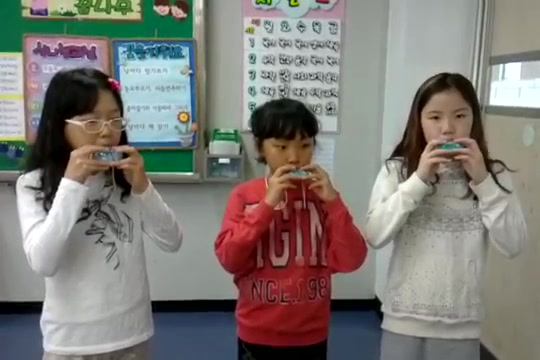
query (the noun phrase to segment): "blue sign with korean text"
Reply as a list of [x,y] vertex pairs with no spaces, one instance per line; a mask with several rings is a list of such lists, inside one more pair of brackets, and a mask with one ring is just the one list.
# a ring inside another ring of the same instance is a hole
[[114,39],[112,43],[112,56],[116,78],[120,83],[122,96],[124,103],[124,115],[128,121],[128,140],[131,145],[141,148],[193,148],[197,146],[197,135],[198,127],[196,109],[196,94],[195,47],[192,40],[180,40],[170,39],[164,40]]

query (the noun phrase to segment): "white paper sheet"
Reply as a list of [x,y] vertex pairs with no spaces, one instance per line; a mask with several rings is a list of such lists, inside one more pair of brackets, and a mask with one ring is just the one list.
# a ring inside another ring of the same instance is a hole
[[320,121],[322,132],[338,132],[339,79],[340,75],[341,40],[341,21],[337,19],[324,19],[258,18],[244,17],[244,45],[243,130],[249,130],[249,118],[253,110],[267,101],[280,98],[292,98],[302,101],[312,109]]
[[23,140],[25,136],[24,99],[23,76],[23,68],[22,53],[0,53],[0,141],[14,141]]
[[332,138],[326,138],[318,137],[317,142],[315,154],[312,162],[317,164],[321,166],[329,175],[333,181],[334,176],[335,140]]

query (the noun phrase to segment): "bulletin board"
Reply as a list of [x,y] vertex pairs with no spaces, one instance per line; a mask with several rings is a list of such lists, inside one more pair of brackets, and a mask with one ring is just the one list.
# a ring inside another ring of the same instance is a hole
[[[3,40],[0,44],[0,53],[19,53],[23,51],[23,37],[27,34],[104,37],[109,39],[150,38],[158,40],[164,38],[180,38],[189,39],[193,38],[193,0],[185,1],[170,1],[168,5],[154,6],[157,1],[130,0],[126,1],[115,0],[111,1],[81,0],[72,2],[82,4],[101,4],[102,10],[95,7],[91,9],[96,11],[88,13],[84,16],[59,16],[57,11],[49,13],[49,18],[33,18],[27,14],[23,18],[23,5],[30,2],[26,0],[3,1],[0,21],[6,29],[11,29],[3,35]],[[148,173],[189,174],[198,173],[195,169],[195,148],[186,149],[172,148],[147,148],[141,149],[141,153],[144,158],[146,168]],[[19,155],[24,152],[26,146],[24,142],[4,141],[0,140],[0,171],[15,171],[21,168],[22,159],[12,155]],[[103,11],[108,11],[102,6],[119,3],[130,3],[140,14],[135,14],[125,17],[120,16],[116,19],[103,18]],[[194,98],[194,104],[199,105]]]

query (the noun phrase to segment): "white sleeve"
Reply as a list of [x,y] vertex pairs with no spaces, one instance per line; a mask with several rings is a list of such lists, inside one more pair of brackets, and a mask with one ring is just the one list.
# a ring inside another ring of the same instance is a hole
[[77,221],[80,215],[86,199],[88,188],[82,184],[65,178],[61,180],[55,197],[48,213],[43,209],[42,201],[36,200],[37,191],[28,187],[39,186],[39,175],[37,171],[20,176],[17,181],[16,188],[18,212],[23,241],[23,248],[28,261],[33,271],[46,277],[52,276],[56,273],[66,249],[70,232]]
[[491,174],[481,183],[477,185],[470,184],[471,188],[477,196],[479,201],[479,207],[482,217],[482,221],[488,232],[489,239],[502,254],[507,257],[515,257],[520,253],[522,245],[527,239],[527,227],[521,207],[512,184],[512,180],[508,170],[497,174],[497,178],[504,187],[513,192],[510,194],[504,192],[496,183]]
[[139,199],[142,209],[141,213],[143,230],[146,235],[151,239],[163,250],[169,252],[174,252],[178,251],[182,244],[183,236],[183,232],[181,227],[177,220],[175,213],[167,206],[151,182],[147,189],[141,194],[132,194],[134,197]]
[[400,162],[396,161],[390,161],[386,164],[384,164],[377,177],[373,188],[370,200],[365,231],[366,238],[368,242],[372,247],[377,249],[385,246],[390,243],[406,221],[410,212],[414,210],[422,200],[431,190],[431,186],[425,183],[414,173],[405,181],[400,184]]

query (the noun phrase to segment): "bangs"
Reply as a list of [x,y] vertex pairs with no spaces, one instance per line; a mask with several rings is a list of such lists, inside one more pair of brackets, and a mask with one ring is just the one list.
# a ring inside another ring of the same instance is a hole
[[276,118],[271,124],[270,122],[266,123],[267,126],[261,129],[264,134],[263,138],[274,138],[279,139],[292,140],[299,136],[304,139],[307,138],[312,138],[316,136],[318,131],[317,123],[314,125],[312,121],[307,121],[304,119],[293,116],[288,117],[283,116]]
[[315,138],[319,131],[319,123],[315,115],[301,103],[289,99],[285,100],[270,102],[255,110],[251,116],[250,123],[253,135],[257,138],[262,140],[271,138],[288,140],[292,140],[299,136],[302,138]]
[[92,112],[98,103],[99,95],[99,87],[96,81],[87,77],[75,76],[73,80],[66,86],[59,88],[60,108],[57,110],[62,113],[63,118],[67,119]]
[[467,78],[460,74],[456,73],[441,73],[433,76],[424,82],[417,92],[416,111],[417,116],[420,116],[421,111],[433,96],[440,93],[448,91],[454,91],[460,94],[461,96],[468,104],[471,108],[476,118],[480,116],[480,105],[476,91],[472,83]]

